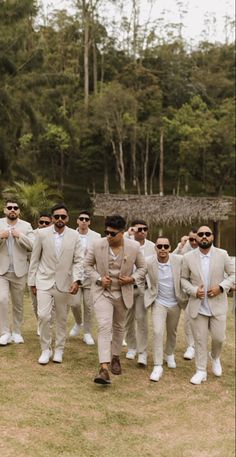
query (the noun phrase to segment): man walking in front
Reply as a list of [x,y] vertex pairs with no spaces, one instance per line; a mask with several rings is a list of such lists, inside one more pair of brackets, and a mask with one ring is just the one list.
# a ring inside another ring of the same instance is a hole
[[[75,319],[75,323],[73,327],[70,332],[70,336],[76,337],[79,332],[81,325],[81,301],[83,304],[83,329],[84,333],[83,340],[87,345],[94,345],[94,340],[92,336],[92,318],[93,312],[92,303],[90,295],[91,283],[90,279],[88,277],[84,276],[83,284],[78,293],[74,297],[73,303],[71,307]],[[78,228],[77,228],[83,248],[85,256],[89,248],[94,241],[102,237],[100,234],[94,231],[89,228],[91,221],[91,217],[90,212],[86,211],[81,211],[78,216],[77,221]]]
[[[106,238],[94,242],[89,250],[85,259],[85,272],[90,276],[92,284],[91,290],[95,313],[98,324],[98,348],[100,367],[99,374],[94,378],[94,383],[105,384],[111,383],[107,365],[111,364],[111,372],[115,375],[121,375],[121,368],[119,356],[122,348],[122,344],[126,314],[127,309],[131,307],[133,303],[133,284],[138,284],[144,281],[146,270],[144,257],[140,251],[140,247],[139,243],[123,238],[126,222],[120,215],[114,215],[106,218],[105,223],[105,232]],[[137,268],[133,273],[134,264]]]
[[51,330],[52,312],[54,311],[56,326],[56,334],[55,349],[53,361],[61,364],[66,338],[66,330],[68,307],[71,298],[70,294],[76,294],[83,278],[83,250],[78,232],[66,226],[69,219],[67,207],[63,204],[57,204],[52,209],[52,219],[53,225],[38,231],[33,248],[29,270],[29,275],[28,284],[31,286],[33,293],[37,293],[38,311],[38,316],[40,336],[40,342],[42,353],[37,362],[43,365],[48,363],[52,355],[51,343],[52,339]]
[[[20,209],[18,204],[15,199],[7,200],[4,210],[5,218],[0,218],[0,345],[4,346],[11,342],[17,343],[25,343],[21,334],[21,328],[23,320],[23,301],[28,269],[28,254],[32,249],[34,238],[34,234],[31,225],[27,222],[19,219],[20,213]],[[11,334],[8,313],[9,292],[10,292],[12,303],[12,332]]]
[[203,226],[198,229],[196,239],[199,247],[193,251],[188,253],[183,256],[183,261],[181,278],[182,286],[186,291],[189,296],[188,308],[190,317],[190,321],[195,344],[195,352],[196,372],[189,382],[196,385],[200,384],[207,379],[207,361],[208,355],[207,351],[208,333],[210,331],[212,342],[211,352],[210,356],[212,364],[212,373],[219,378],[222,374],[222,369],[220,359],[222,345],[225,339],[227,307],[227,293],[234,283],[235,279],[235,270],[233,261],[231,260],[226,251],[213,246],[213,235],[211,229],[207,226]]

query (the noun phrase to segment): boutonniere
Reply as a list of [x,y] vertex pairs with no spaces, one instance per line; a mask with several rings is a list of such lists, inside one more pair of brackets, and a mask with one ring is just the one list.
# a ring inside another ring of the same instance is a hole
[[129,256],[127,255],[126,254],[123,258],[123,262],[126,263],[126,261],[127,261]]

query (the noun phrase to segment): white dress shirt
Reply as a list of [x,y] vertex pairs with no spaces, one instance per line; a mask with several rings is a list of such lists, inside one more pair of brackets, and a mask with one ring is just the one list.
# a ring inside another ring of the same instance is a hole
[[55,249],[57,258],[59,258],[59,257],[61,253],[62,244],[64,235],[64,230],[62,233],[58,233],[54,228],[53,231],[54,237]]
[[208,303],[208,299],[207,292],[209,288],[209,270],[211,254],[211,250],[206,254],[204,254],[200,251],[199,250],[200,256],[201,267],[204,279],[204,284],[205,296],[203,300],[202,298],[201,305],[198,313],[206,316],[212,316],[212,314]]
[[158,294],[156,300],[156,304],[160,304],[164,306],[169,308],[177,305],[177,298],[176,300],[174,285],[172,269],[170,262],[170,260],[167,261],[169,262],[164,263],[158,262]]

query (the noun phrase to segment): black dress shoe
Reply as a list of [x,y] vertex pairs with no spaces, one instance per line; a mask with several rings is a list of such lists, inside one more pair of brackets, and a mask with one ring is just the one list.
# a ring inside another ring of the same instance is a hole
[[98,384],[108,385],[112,383],[111,382],[108,370],[105,368],[100,368],[98,375],[94,378],[94,382]]
[[111,372],[115,375],[120,375],[122,373],[120,361],[119,356],[113,356],[111,362]]

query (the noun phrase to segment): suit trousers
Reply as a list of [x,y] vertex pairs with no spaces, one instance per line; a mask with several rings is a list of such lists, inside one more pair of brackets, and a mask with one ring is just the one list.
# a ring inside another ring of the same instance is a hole
[[61,292],[60,292],[55,286],[48,290],[43,290],[37,289],[38,313],[38,318],[40,337],[40,341],[41,349],[45,350],[50,348],[52,340],[52,326],[51,324],[54,316],[56,327],[56,332],[55,349],[64,350],[66,340],[67,322],[67,317],[69,309],[68,303],[71,298],[70,294]]
[[185,337],[187,345],[187,346],[191,346],[194,347],[194,340],[191,328],[190,317],[188,312],[188,308],[187,307],[184,311],[184,327]]
[[21,332],[21,328],[23,320],[23,305],[24,293],[26,284],[27,274],[21,277],[17,277],[14,272],[8,272],[5,274],[0,276],[0,328],[1,334],[10,333],[10,329],[8,309],[9,297],[9,293],[10,293],[12,304],[12,332],[20,334]]
[[197,370],[206,371],[207,368],[208,352],[207,348],[208,344],[208,330],[211,334],[212,342],[211,353],[213,358],[218,358],[220,355],[223,343],[225,339],[226,327],[226,315],[214,316],[209,317],[204,315],[198,314],[196,318],[190,318],[191,326],[194,338],[195,346],[195,361]]
[[92,321],[93,309],[91,297],[91,289],[89,288],[80,288],[78,292],[74,297],[73,302],[74,300],[74,305],[71,307],[75,320],[78,325],[81,325],[82,321],[81,314],[81,303],[83,303],[83,319],[84,333],[91,333],[92,329]]
[[144,306],[144,294],[140,292],[138,288],[134,290],[134,304],[127,312],[125,328],[126,332],[126,341],[129,349],[137,349],[137,353],[142,353],[147,350],[148,333],[147,310]]
[[176,343],[176,339],[177,327],[181,311],[180,307],[178,305],[171,307],[167,307],[160,304],[154,304],[152,307],[153,334],[153,353],[154,365],[163,365],[163,352],[164,354],[163,344],[165,328],[167,332],[166,347],[165,351],[167,355],[173,355]]
[[109,363],[111,360],[111,354],[119,356],[122,349],[122,343],[124,335],[125,319],[127,310],[122,297],[116,298],[102,294],[94,303],[94,310],[98,325],[98,347],[99,363]]

